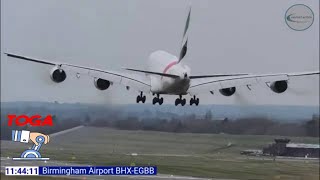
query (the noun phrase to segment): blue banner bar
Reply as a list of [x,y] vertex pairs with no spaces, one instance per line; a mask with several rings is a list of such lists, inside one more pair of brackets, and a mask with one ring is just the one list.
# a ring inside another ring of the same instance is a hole
[[39,169],[39,175],[156,175],[157,173],[157,167],[155,166],[40,166]]

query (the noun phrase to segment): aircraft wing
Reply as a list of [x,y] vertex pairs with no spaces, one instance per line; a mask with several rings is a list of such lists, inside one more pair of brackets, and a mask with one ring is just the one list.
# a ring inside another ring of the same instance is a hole
[[150,93],[150,87],[151,89],[150,80],[147,76],[145,76],[137,74],[132,74],[121,72],[120,72],[105,70],[77,65],[55,62],[46,60],[42,60],[34,58],[7,53],[4,53],[9,57],[16,58],[27,61],[39,63],[48,65],[62,69],[66,71],[67,77],[73,74],[77,77],[79,78],[81,75],[85,75],[90,76],[94,78],[99,78],[110,81],[112,83],[110,84],[116,83],[121,84],[127,87],[127,89],[133,88],[133,89],[147,93]]
[[194,95],[209,92],[213,93],[215,89],[216,90],[227,88],[236,87],[247,86],[249,90],[251,86],[259,83],[263,83],[267,85],[268,87],[272,83],[278,81],[286,81],[290,80],[290,78],[298,76],[300,76],[319,75],[319,71],[312,71],[312,72],[290,73],[273,74],[255,75],[248,75],[238,76],[230,77],[232,76],[209,78],[203,78],[191,79],[191,84],[189,90],[189,94]]

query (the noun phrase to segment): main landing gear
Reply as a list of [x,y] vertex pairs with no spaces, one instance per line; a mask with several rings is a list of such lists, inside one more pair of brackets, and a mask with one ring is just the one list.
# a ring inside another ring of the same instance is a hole
[[193,98],[190,99],[190,105],[191,107],[194,103],[197,107],[199,104],[199,98],[196,98],[195,94],[193,97]]
[[144,93],[142,91],[141,94],[137,96],[136,101],[136,103],[140,103],[138,102],[142,101],[140,102],[145,103],[146,99],[146,96],[142,94]]
[[180,103],[183,107],[186,103],[186,99],[184,97],[182,100],[182,95],[179,95],[179,99],[178,97],[175,101],[175,106],[179,105]]
[[162,105],[163,103],[163,97],[160,98],[160,96],[158,93],[157,96],[153,98],[153,102],[152,100],[153,105],[157,103],[159,103],[159,105]]

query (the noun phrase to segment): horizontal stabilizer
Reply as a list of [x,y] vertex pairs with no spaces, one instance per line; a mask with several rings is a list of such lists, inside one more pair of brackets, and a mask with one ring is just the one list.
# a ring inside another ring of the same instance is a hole
[[179,78],[179,76],[171,74],[162,73],[149,71],[141,70],[134,69],[128,68],[124,68],[127,70],[131,71],[144,73],[149,74],[157,75],[166,77],[175,78]]
[[213,75],[206,75],[194,76],[190,76],[190,79],[194,79],[205,78],[220,77],[235,76],[239,76],[248,75],[250,74],[217,74]]

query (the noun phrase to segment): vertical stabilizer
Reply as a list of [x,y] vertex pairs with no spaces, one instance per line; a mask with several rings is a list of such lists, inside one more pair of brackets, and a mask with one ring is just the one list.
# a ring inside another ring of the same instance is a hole
[[179,61],[180,62],[185,56],[187,52],[188,35],[189,23],[190,23],[191,9],[191,5],[189,5],[189,10],[185,25],[184,31],[183,33],[182,46],[180,50]]

